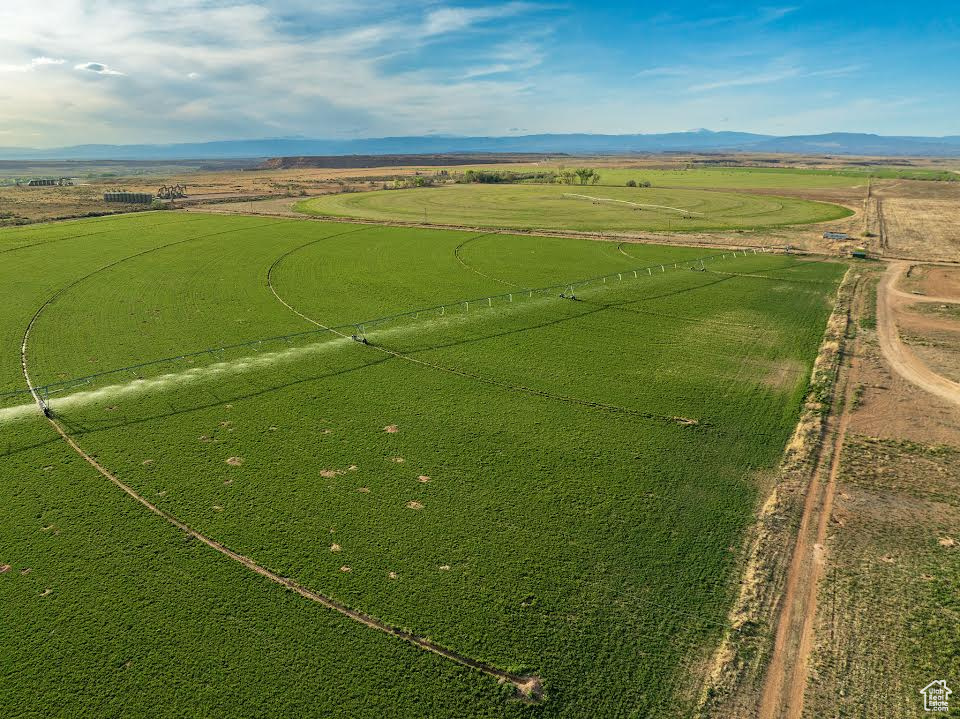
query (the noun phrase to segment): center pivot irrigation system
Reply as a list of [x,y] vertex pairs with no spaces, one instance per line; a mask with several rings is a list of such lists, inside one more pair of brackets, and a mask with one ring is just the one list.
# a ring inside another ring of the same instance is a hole
[[631,279],[640,279],[673,270],[706,271],[706,263],[754,254],[770,252],[772,248],[750,248],[683,261],[658,263],[598,276],[570,281],[537,288],[518,288],[511,292],[452,302],[347,324],[221,346],[136,364],[67,380],[0,393],[0,405],[30,397],[38,402],[44,415],[52,416],[51,398],[81,387],[112,378],[141,381],[154,374],[149,370],[184,362],[192,363],[198,357],[208,357],[222,362],[228,352],[245,349],[260,351],[266,345],[286,343],[291,344],[297,341],[327,334],[331,331],[363,344],[368,344],[367,331],[400,321],[464,315],[497,305],[509,305],[524,299],[554,295],[562,299],[577,300],[576,289],[616,284]]

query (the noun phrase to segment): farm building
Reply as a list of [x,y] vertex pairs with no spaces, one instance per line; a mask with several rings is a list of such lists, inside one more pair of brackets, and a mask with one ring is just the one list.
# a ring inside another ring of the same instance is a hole
[[52,179],[30,179],[27,184],[28,187],[55,186],[57,185],[57,181]]
[[838,240],[846,240],[851,239],[850,235],[846,233],[840,232],[836,232],[828,231],[823,234],[823,239]]
[[108,192],[104,194],[104,202],[110,202],[136,204],[151,204],[153,200],[153,195],[149,193],[142,193],[124,192]]

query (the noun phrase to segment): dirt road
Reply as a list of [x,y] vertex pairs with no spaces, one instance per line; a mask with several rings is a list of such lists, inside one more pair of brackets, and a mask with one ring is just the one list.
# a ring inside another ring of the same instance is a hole
[[901,340],[896,320],[896,313],[906,305],[923,302],[948,303],[960,303],[960,298],[933,297],[908,294],[897,289],[898,283],[909,266],[907,262],[894,262],[889,265],[878,287],[877,302],[877,326],[879,342],[885,358],[892,370],[908,381],[930,393],[960,406],[960,384],[935,373],[914,354]]
[[[804,697],[808,674],[808,664],[815,637],[814,629],[817,607],[817,590],[826,560],[825,546],[842,451],[850,420],[850,411],[860,369],[860,361],[855,340],[845,353],[850,359],[849,367],[841,367],[837,393],[831,415],[837,423],[831,428],[828,424],[828,433],[808,488],[799,530],[786,580],[776,631],[773,650],[765,677],[758,710],[759,719],[800,719],[803,714]],[[857,316],[862,310],[862,292],[855,294],[852,316]]]

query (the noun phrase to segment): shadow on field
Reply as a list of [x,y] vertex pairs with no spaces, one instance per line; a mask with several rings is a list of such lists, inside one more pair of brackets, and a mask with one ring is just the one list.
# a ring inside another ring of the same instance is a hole
[[[0,458],[11,457],[20,453],[56,444],[62,442],[61,438],[57,435],[53,435],[50,439],[25,445],[16,445],[11,442],[7,442],[6,451],[0,453]],[[27,421],[42,420],[45,425],[49,427],[45,420],[38,410],[36,417]]]

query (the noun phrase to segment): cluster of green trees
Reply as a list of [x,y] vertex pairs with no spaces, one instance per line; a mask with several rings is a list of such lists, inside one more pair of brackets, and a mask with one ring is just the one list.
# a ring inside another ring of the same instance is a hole
[[557,173],[556,182],[571,185],[578,184],[582,185],[593,184],[597,184],[601,178],[600,173],[594,168],[560,168]]
[[503,183],[536,182],[553,183],[556,174],[551,171],[518,172],[508,171],[476,170],[468,169],[457,180],[463,183],[498,184]]
[[600,181],[601,175],[596,169],[585,168],[560,168],[556,171],[536,171],[524,172],[467,169],[458,179],[459,182],[468,183],[498,184],[503,183],[520,183],[525,182],[551,184],[555,183],[573,185],[581,185],[596,184]]
[[417,174],[395,179],[393,185],[395,189],[404,189],[425,187],[429,187],[435,185],[435,179],[430,176]]
[[[562,167],[556,170],[515,171],[503,170],[469,169],[454,177],[457,183],[501,184],[532,183],[578,185],[594,185],[600,183],[601,175],[596,169],[587,167],[571,168]],[[416,175],[394,180],[394,188],[407,188],[433,186],[437,180],[444,181],[450,174],[442,170],[437,176]],[[651,182],[630,180],[625,183],[629,187],[651,187]]]

